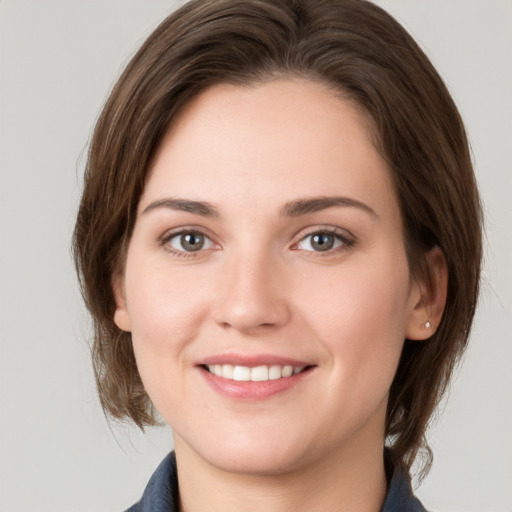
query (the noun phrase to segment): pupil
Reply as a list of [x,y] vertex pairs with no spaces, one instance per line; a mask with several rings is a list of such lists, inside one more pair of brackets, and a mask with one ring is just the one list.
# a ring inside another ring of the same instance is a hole
[[317,234],[312,237],[312,247],[319,251],[326,251],[332,248],[334,244],[334,239],[333,235],[322,233],[324,234]]
[[188,251],[198,251],[203,247],[204,243],[204,237],[201,235],[193,233],[182,234],[181,243],[183,248]]

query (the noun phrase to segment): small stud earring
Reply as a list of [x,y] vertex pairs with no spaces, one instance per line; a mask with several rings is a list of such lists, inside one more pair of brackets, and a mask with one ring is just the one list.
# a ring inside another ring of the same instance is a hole
[[425,327],[426,329],[430,329],[431,328],[431,324],[430,321],[427,320],[425,323]]

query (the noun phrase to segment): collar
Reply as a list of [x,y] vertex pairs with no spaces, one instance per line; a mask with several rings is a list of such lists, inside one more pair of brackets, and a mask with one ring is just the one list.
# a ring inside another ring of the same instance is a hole
[[[146,488],[140,501],[128,509],[126,512],[179,512],[179,502],[178,479],[175,455],[172,451],[160,464],[152,476]],[[380,512],[428,512],[413,494],[409,475],[397,467],[392,473],[385,500]]]

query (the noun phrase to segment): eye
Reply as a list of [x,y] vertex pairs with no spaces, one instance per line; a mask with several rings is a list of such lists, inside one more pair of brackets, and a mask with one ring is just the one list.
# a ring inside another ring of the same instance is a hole
[[318,231],[305,236],[295,247],[300,250],[319,252],[325,252],[334,250],[344,246],[349,246],[353,243],[345,237],[335,232],[323,231]]
[[200,232],[196,231],[185,231],[171,235],[166,242],[175,252],[198,252],[198,251],[212,248],[214,244],[207,236]]

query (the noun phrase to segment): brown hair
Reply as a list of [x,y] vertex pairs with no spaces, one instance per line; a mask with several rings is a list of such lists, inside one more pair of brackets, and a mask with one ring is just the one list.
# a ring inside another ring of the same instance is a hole
[[410,467],[419,450],[424,449],[427,469],[432,457],[424,436],[428,422],[467,343],[478,294],[481,254],[481,210],[464,126],[445,85],[430,62],[408,33],[386,12],[366,0],[194,0],[169,16],[149,37],[122,73],[101,113],[90,146],[84,189],[74,233],[74,255],[85,301],[94,321],[93,361],[103,410],[118,419],[129,417],[140,427],[156,423],[151,403],[145,391],[137,369],[129,333],[121,332],[114,323],[115,301],[112,286],[113,276],[122,269],[125,253],[135,221],[136,211],[152,158],[178,109],[205,88],[219,83],[250,84],[278,75],[293,75],[320,81],[352,99],[372,117],[375,126],[376,142],[393,176],[403,219],[407,252],[412,276],[428,277],[426,251],[437,244],[445,254],[449,276],[448,296],[444,316],[435,334],[426,342],[406,342],[389,398],[386,430],[392,461]]

